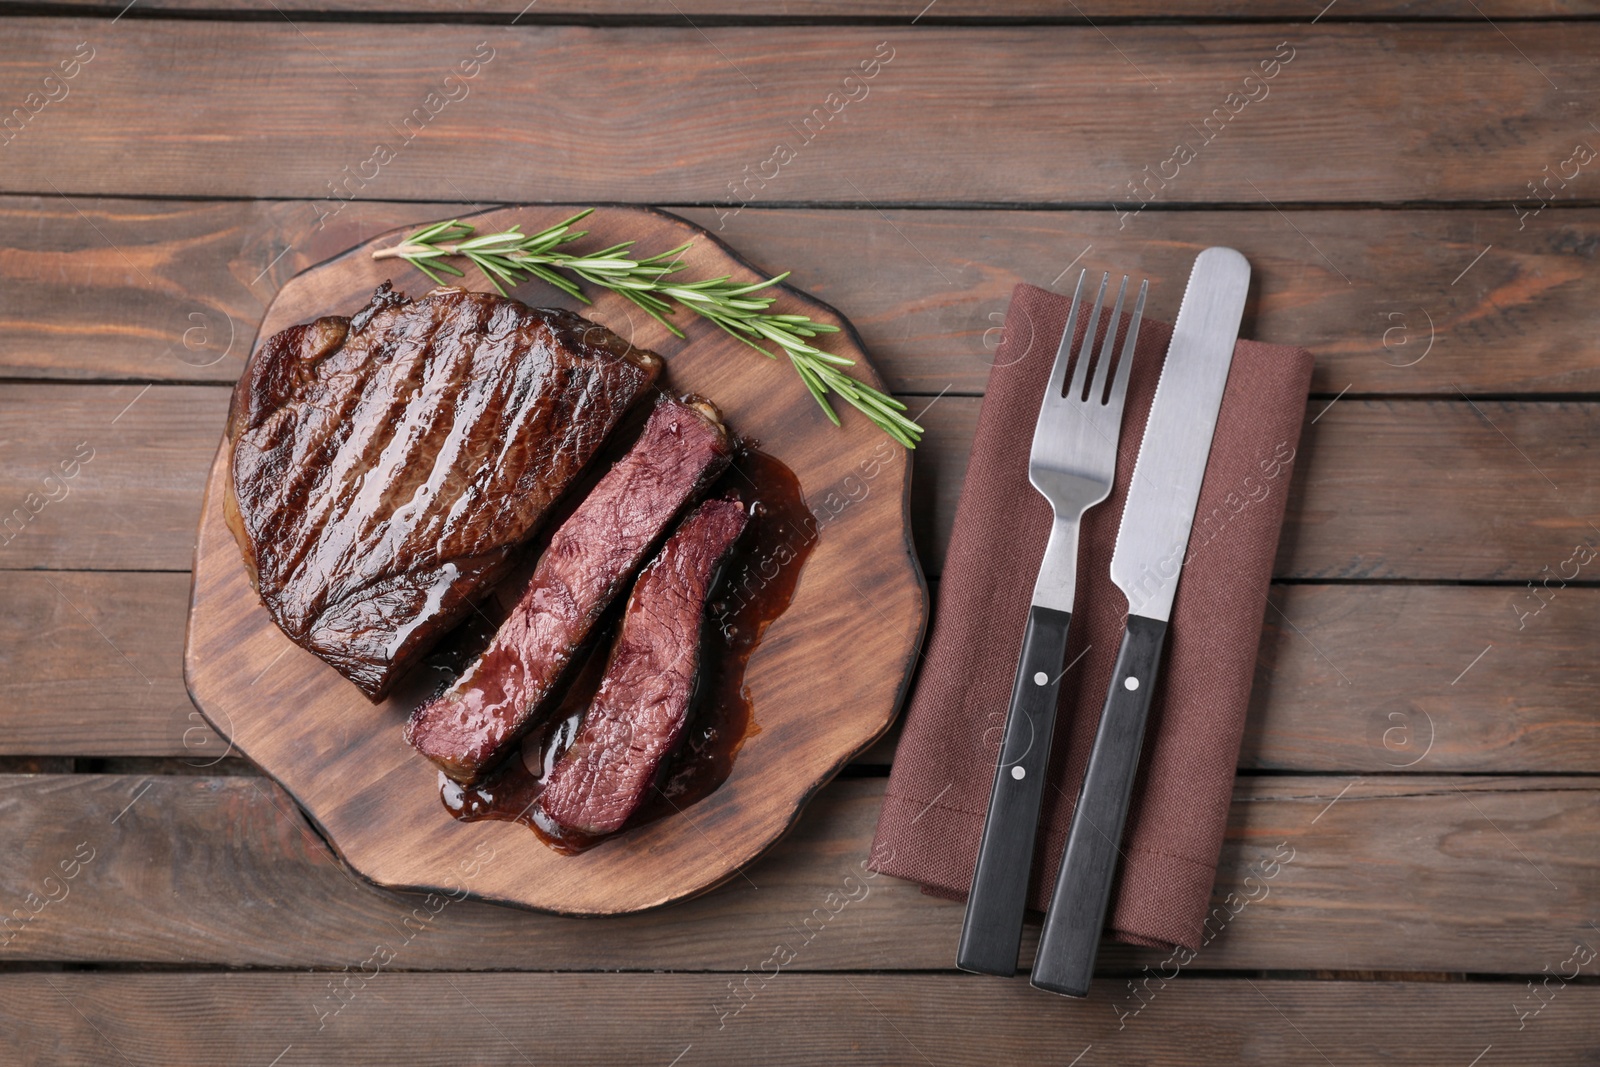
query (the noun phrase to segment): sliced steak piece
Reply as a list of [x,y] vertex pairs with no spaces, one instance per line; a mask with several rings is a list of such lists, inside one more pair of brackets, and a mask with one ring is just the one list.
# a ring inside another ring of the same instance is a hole
[[443,287],[412,302],[384,284],[354,318],[328,317],[282,331],[262,343],[235,390],[229,424],[233,471],[225,509],[261,598],[280,629],[377,699],[511,567],[513,549],[530,535],[634,403],[650,389],[662,366],[662,359],[567,311],[534,309],[512,299]]
[[736,500],[716,499],[699,506],[681,525],[642,574],[628,600],[625,616],[598,692],[586,712],[576,738],[558,761],[538,801],[544,817],[564,832],[592,837],[619,830],[640,806],[684,732],[699,666],[703,617],[717,568],[748,523],[747,510]]
[[482,654],[450,688],[416,709],[406,729],[406,739],[458,781],[472,785],[515,749],[522,736],[543,721],[557,683],[596,622],[684,508],[728,464],[732,448],[718,412],[710,403],[663,398],[655,407],[639,440],[601,479],[554,534],[526,588]]

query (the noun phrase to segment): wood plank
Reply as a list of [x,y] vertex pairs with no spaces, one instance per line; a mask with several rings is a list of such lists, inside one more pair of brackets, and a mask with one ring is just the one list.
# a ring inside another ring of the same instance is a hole
[[182,658],[189,583],[187,574],[111,572],[8,572],[0,575],[0,677],[0,753],[93,756],[174,756],[201,764],[214,760],[225,748],[191,704],[183,683]]
[[[1591,985],[1566,987],[1522,1033],[1509,1007],[1528,995],[1522,983],[1381,982],[1179,979],[1160,991],[1139,1016],[1123,1021],[1114,1011],[1123,982],[1100,982],[1084,1002],[1031,991],[1025,982],[950,975],[782,975],[762,983],[734,1016],[727,978],[709,975],[380,974],[358,984],[339,1015],[316,1015],[331,979],[320,974],[74,974],[0,975],[0,1033],[26,1064],[133,1062],[275,1063],[279,1067],[316,1063],[454,1065],[464,1062],[618,1064],[1006,1063],[1010,1064],[1133,1063],[1172,1067],[1203,1061],[1234,1064],[1391,1063],[1461,1067],[1494,1047],[1492,1063],[1592,1064],[1600,993]],[[473,1049],[463,1053],[462,1020],[474,1028]],[[982,1019],[981,1026],[951,1024],[957,1020]]]
[[[1311,400],[1298,452],[1274,576],[1296,579],[1526,580],[1548,576],[1554,586],[1585,571],[1573,569],[1574,545],[1600,546],[1600,485],[1588,445],[1600,431],[1600,406],[1579,402],[1426,401]],[[918,548],[928,574],[940,574],[980,407],[976,399],[946,396],[920,416],[929,431],[917,453],[911,500]]]
[[[1600,403],[1582,402],[1344,400],[1311,402],[1275,572],[1281,579],[1354,578],[1454,580],[1572,580],[1573,547],[1600,542],[1600,482],[1587,451],[1600,431]],[[218,387],[0,384],[0,441],[10,442],[0,462],[0,521],[24,508],[0,550],[0,568],[187,570],[205,474],[220,435],[228,394]],[[926,409],[927,437],[915,456],[911,509],[918,550],[928,575],[940,572],[978,413],[978,398],[947,396]],[[46,476],[86,448],[93,453],[64,484],[46,482]]]
[[[73,775],[0,778],[0,848],[16,859],[0,870],[0,900],[21,901],[81,847],[94,851],[66,892],[0,951],[4,959],[358,968],[378,944],[397,938],[395,969],[590,969],[759,970],[777,940],[802,938],[791,969],[949,969],[963,909],[888,877],[863,874],[884,786],[882,779],[841,780],[822,790],[791,836],[742,876],[704,897],[653,913],[596,921],[541,916],[470,902],[428,903],[354,882],[278,789],[249,777]],[[1399,778],[1261,777],[1240,779],[1220,864],[1216,900],[1235,894],[1193,966],[1203,969],[1424,970],[1535,974],[1565,958],[1600,904],[1598,778],[1403,777]],[[1108,970],[1159,966],[1168,953],[1110,945],[1101,957]]]
[[205,478],[219,441],[228,402],[228,390],[215,387],[120,386],[22,385],[0,387],[0,441],[7,443],[0,457],[0,566],[4,568],[142,569],[189,570]]
[[1466,400],[1416,404],[1379,400],[1336,403],[1330,411],[1314,400],[1302,438],[1275,570],[1280,576],[1329,578],[1550,580],[1553,587],[1582,574],[1595,546],[1600,544],[1600,477],[1588,453],[1600,425],[1600,406],[1584,403],[1473,402]]
[[[1600,589],[1563,590],[1520,630],[1515,606],[1532,602],[1525,588],[1363,585],[1278,585],[1266,617],[1256,681],[1239,765],[1242,769],[1332,772],[1585,772],[1600,764],[1600,736],[1592,726],[1593,683],[1587,664],[1593,634],[1600,629]],[[172,757],[202,767],[225,750],[188,702],[181,675],[182,637],[189,590],[188,575],[115,572],[0,572],[0,677],[7,678],[0,703],[0,755]],[[856,761],[858,765],[887,767],[898,736],[893,733]]]
[[[1080,268],[1151,279],[1151,317],[1172,321],[1195,255],[1209,245],[1231,245],[1250,258],[1255,276],[1242,334],[1259,340],[1307,347],[1316,357],[1313,392],[1411,394],[1590,392],[1600,390],[1600,368],[1590,356],[1590,312],[1600,299],[1600,273],[1592,269],[1592,249],[1600,234],[1600,210],[1554,209],[1520,229],[1510,208],[1478,210],[1327,211],[1175,211],[1141,216],[1121,226],[1110,206],[1090,211],[1033,212],[892,210],[883,213],[745,210],[720,234],[756,263],[796,271],[797,282],[850,317],[892,388],[902,393],[982,393],[1014,285],[1023,281],[1069,293]],[[715,230],[716,211],[685,208],[681,213]]]
[[1353,770],[1367,772],[1589,771],[1599,765],[1589,665],[1595,633],[1600,632],[1600,589],[1558,589],[1553,583],[1545,609],[1536,616],[1521,615],[1540,603],[1525,587],[1430,587],[1411,585],[1278,586],[1271,595],[1239,765],[1250,770]]
[[[943,0],[935,6],[894,0],[782,0],[762,5],[758,13],[728,0],[680,0],[668,16],[647,0],[544,0],[531,10],[517,0],[277,0],[276,7],[289,12],[345,12],[415,16],[443,13],[458,17],[501,15],[527,22],[599,19],[672,24],[692,16],[694,20],[760,22],[788,19],[877,19],[931,24],[954,19],[1020,22],[1042,20],[1081,22],[1091,19],[1102,25],[1133,18],[1203,19],[1308,19],[1319,14],[1322,21],[1395,17],[1462,19],[1461,8],[1447,0],[1345,0],[1326,10],[1305,0],[1226,0],[1133,0],[1129,2],[1053,0],[1023,0],[998,9],[979,0]],[[1478,6],[1486,17],[1519,19],[1580,17],[1598,13],[1595,4],[1581,0],[1483,0]],[[157,0],[139,5],[145,11],[180,11],[274,13],[271,0]],[[101,0],[58,0],[56,7],[115,11],[118,6]]]
[[53,196],[0,198],[0,276],[8,282],[7,335],[0,343],[0,366],[8,377],[233,382],[241,371],[267,304],[288,278],[388,229],[471,210],[459,204],[354,203],[320,229],[311,203],[278,201],[186,202],[72,199]]
[[[1508,36],[1492,24],[985,27],[917,27],[913,35],[874,26],[588,28],[565,26],[390,25],[381,33],[339,22],[227,21],[8,19],[10,42],[0,76],[20,93],[88,43],[67,97],[34,113],[10,147],[2,192],[192,196],[432,198],[626,201],[666,203],[760,202],[1087,203],[1135,199],[1129,184],[1171,160],[1152,195],[1164,203],[1471,200],[1505,203],[1561,164],[1590,132],[1571,104],[1600,85],[1591,57],[1600,43],[1600,25],[1528,23]],[[1557,199],[1593,195],[1580,166]],[[844,83],[882,48],[872,81]],[[1266,61],[1274,80],[1244,83]],[[463,62],[474,77],[444,81]],[[639,71],[648,69],[651,92],[639,92]]]
[[[1590,651],[1600,624],[1600,589],[1563,587],[1553,579],[1550,589],[1534,595],[1524,586],[1427,586],[1403,584],[1275,585],[1266,610],[1251,703],[1238,762],[1241,771],[1417,773],[1576,773],[1590,771],[1600,759],[1600,733],[1594,729]],[[856,764],[889,767],[899,738],[899,723]]]
[[[795,283],[841,310],[860,330],[877,367],[897,393],[982,393],[1012,287],[1020,281],[1069,287],[1068,264],[1131,272],[1155,283],[1153,314],[1171,319],[1192,258],[1201,247],[1224,243],[1242,250],[1254,263],[1258,291],[1247,313],[1245,334],[1265,341],[1305,345],[1318,356],[1314,390],[1331,394],[1600,392],[1600,368],[1588,356],[1589,312],[1600,300],[1600,275],[1590,269],[1590,250],[1600,230],[1600,211],[1580,207],[1553,212],[1522,230],[1510,210],[1293,211],[1297,237],[1274,212],[1188,211],[1146,217],[1122,229],[1113,210],[1047,212],[891,210],[879,216],[854,210],[749,210],[732,218],[720,233],[741,255],[767,270],[793,270]],[[0,277],[10,283],[6,329],[0,336],[0,375],[27,378],[232,382],[239,373],[264,305],[285,279],[387,229],[464,213],[470,205],[355,202],[321,230],[307,201],[167,201],[0,197]],[[679,213],[715,231],[716,210],[682,209]],[[530,302],[551,302],[553,290],[530,284],[521,291]],[[403,288],[423,285],[422,275],[401,266],[394,277]]]

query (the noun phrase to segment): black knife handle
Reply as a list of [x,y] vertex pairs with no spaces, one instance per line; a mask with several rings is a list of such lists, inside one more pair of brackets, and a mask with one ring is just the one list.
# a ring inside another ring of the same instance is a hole
[[1016,974],[1033,852],[1046,778],[1071,613],[1031,605],[1001,745],[1000,753],[959,943],[956,965],[963,970],[1005,976]]
[[1031,985],[1075,998],[1087,996],[1139,761],[1149,708],[1157,677],[1167,623],[1130,614],[1083,781],[1032,972]]

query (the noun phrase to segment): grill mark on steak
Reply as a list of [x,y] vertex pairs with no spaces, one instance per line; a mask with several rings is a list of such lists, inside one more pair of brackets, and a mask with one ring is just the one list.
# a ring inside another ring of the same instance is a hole
[[354,318],[328,317],[282,331],[263,343],[236,387],[229,424],[233,468],[224,508],[265,606],[288,637],[330,663],[376,701],[511,568],[513,549],[533,534],[550,509],[660,372],[662,359],[567,311],[535,309],[504,297],[439,287],[412,302],[384,284]]
[[450,688],[417,708],[406,727],[407,740],[458,782],[473,785],[515,750],[522,736],[545,720],[557,683],[601,616],[685,506],[728,465],[732,448],[718,411],[706,401],[661,398],[634,446],[605,474],[551,538],[527,586],[483,653]]
[[557,763],[538,801],[540,814],[561,834],[595,837],[621,829],[640,806],[685,730],[700,662],[702,627],[708,598],[720,564],[747,525],[748,515],[738,500],[714,499],[700,506],[676,530],[636,583],[599,689],[573,741]]

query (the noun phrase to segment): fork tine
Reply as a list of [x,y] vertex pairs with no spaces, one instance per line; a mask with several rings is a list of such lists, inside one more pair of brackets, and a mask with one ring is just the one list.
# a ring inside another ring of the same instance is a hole
[[1094,378],[1091,382],[1091,398],[1105,404],[1113,380],[1111,372],[1111,362],[1114,344],[1128,283],[1128,276],[1123,276],[1096,364]]
[[1069,397],[1081,400],[1085,393],[1087,377],[1093,355],[1097,329],[1104,296],[1109,280],[1109,273],[1105,272],[1102,276],[1092,311],[1088,320],[1068,393]]
[[1148,289],[1148,279],[1142,281],[1137,295],[1119,360],[1108,403],[1120,411],[1125,399],[1135,349]]
[[1068,367],[1071,361],[1071,347],[1084,284],[1087,273],[1085,268],[1080,274],[1074,293],[1067,323],[1061,340],[1045,394],[1046,402],[1064,396],[1064,383]]

